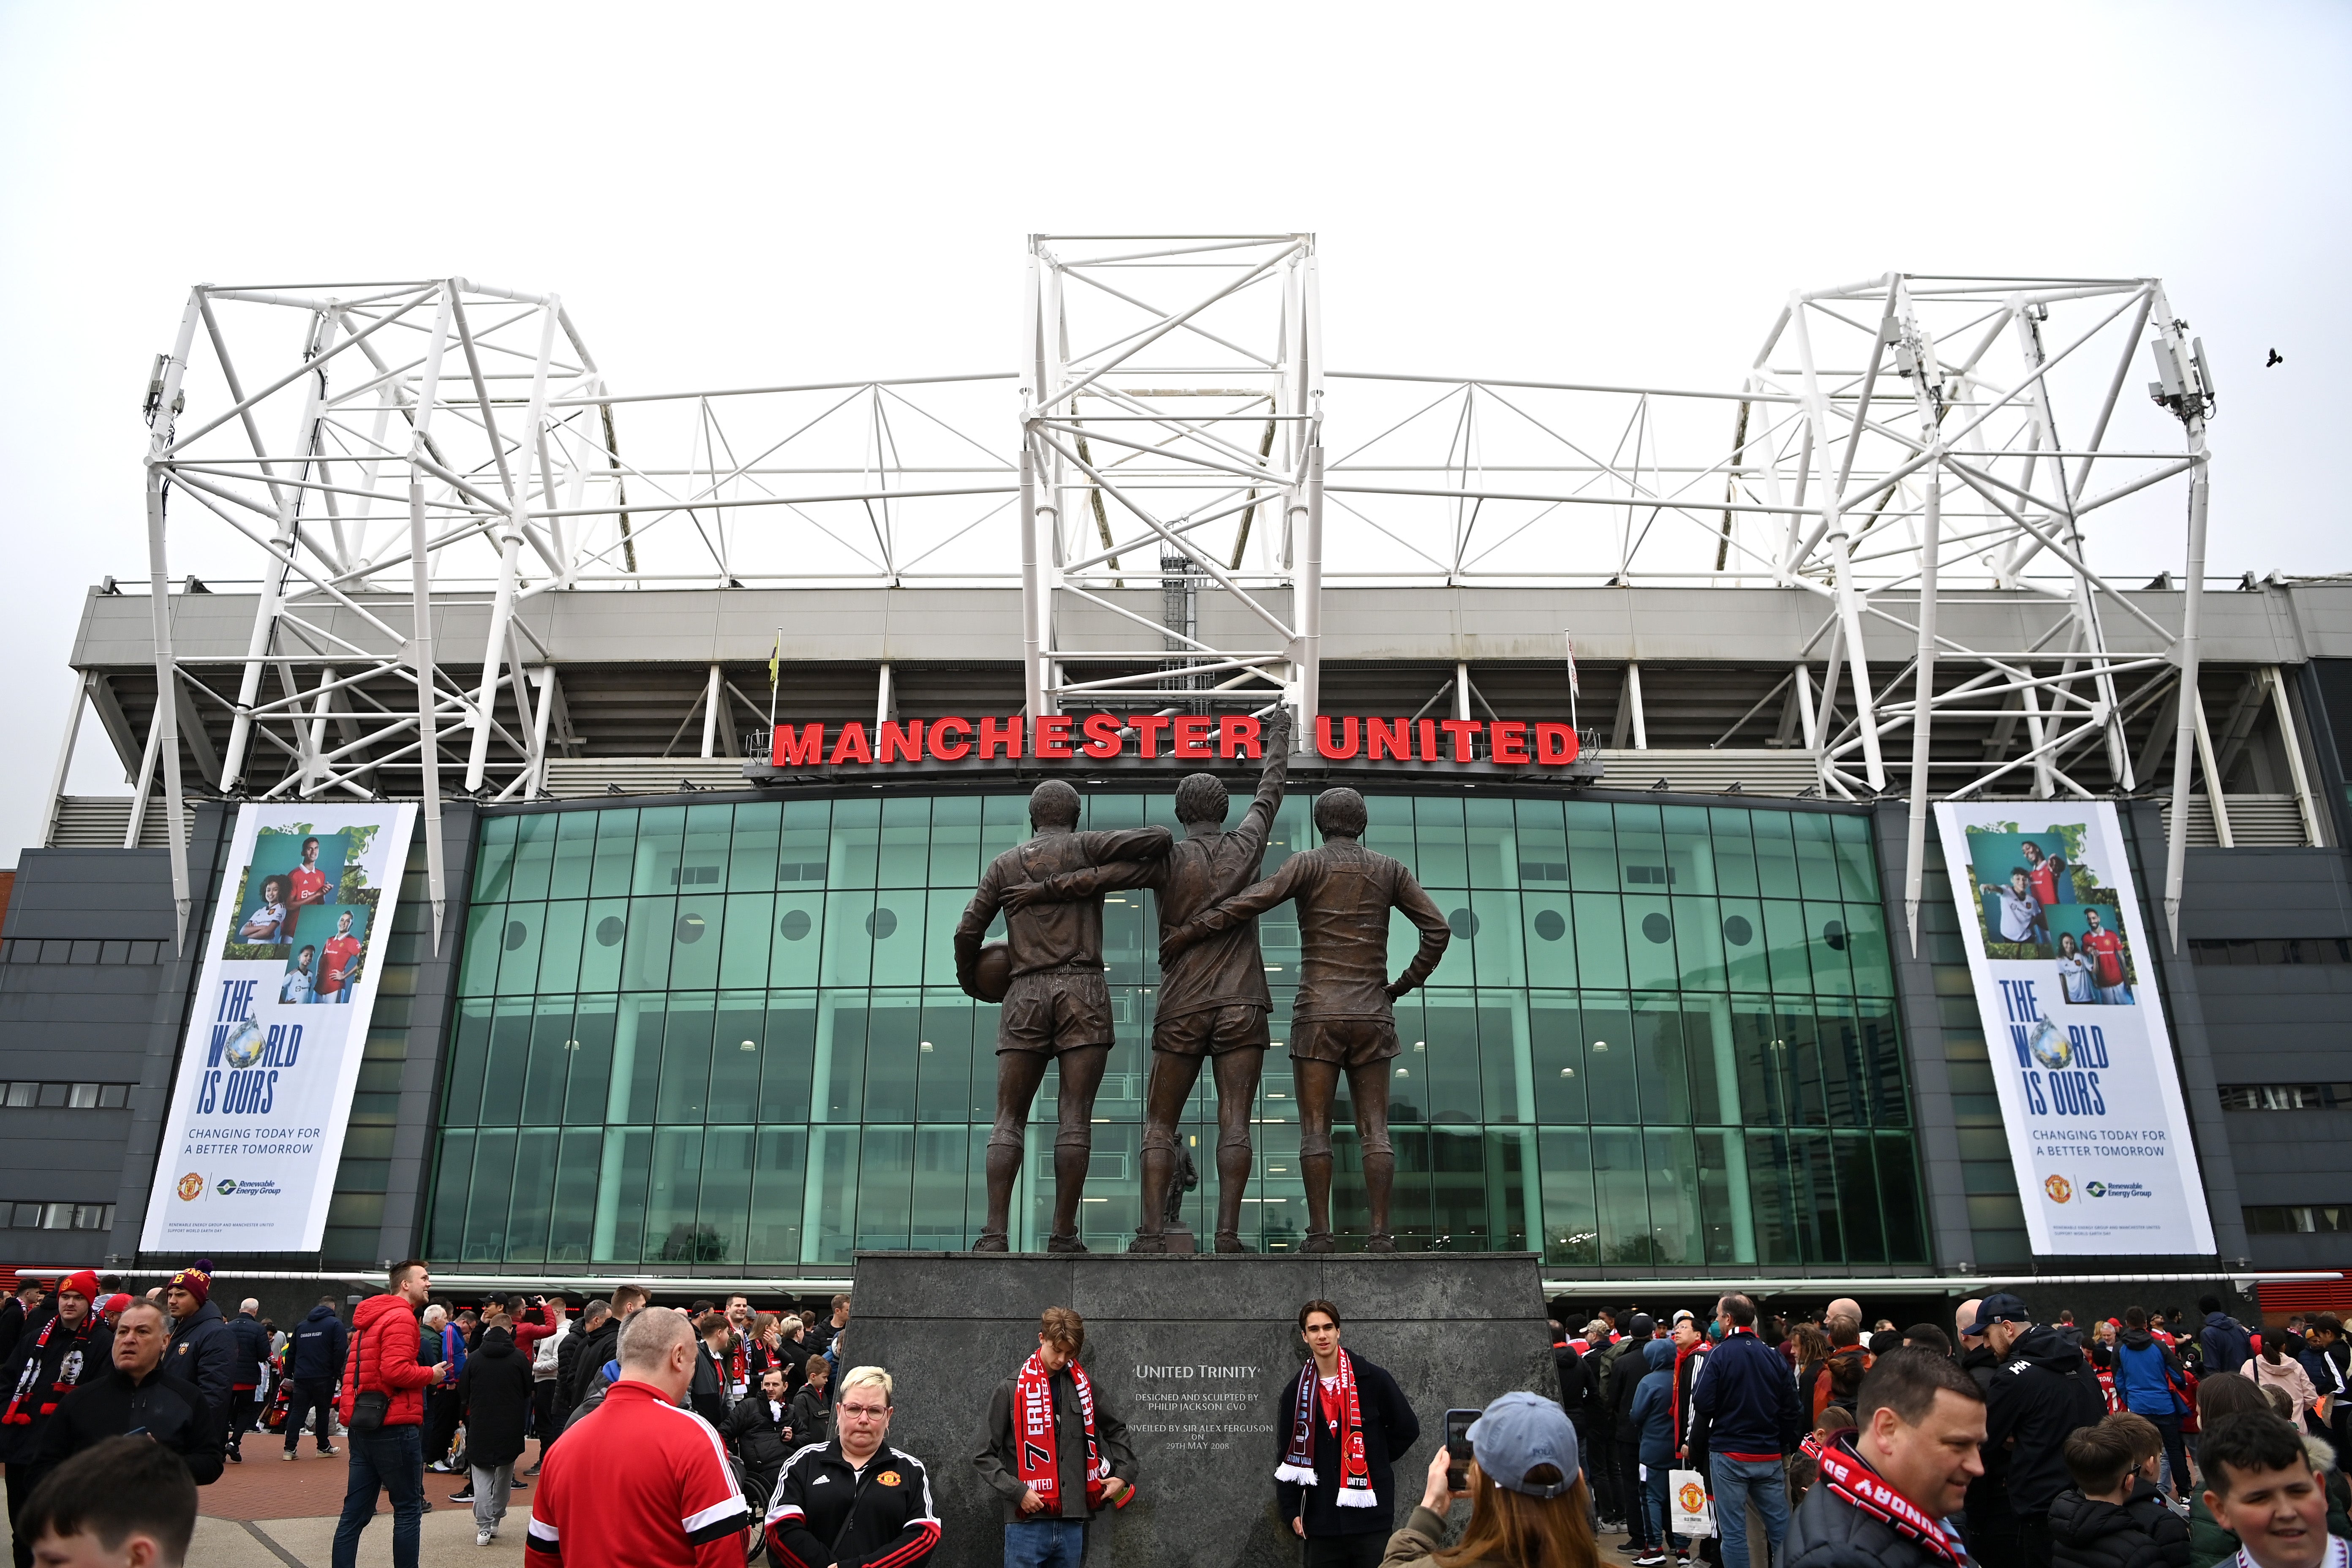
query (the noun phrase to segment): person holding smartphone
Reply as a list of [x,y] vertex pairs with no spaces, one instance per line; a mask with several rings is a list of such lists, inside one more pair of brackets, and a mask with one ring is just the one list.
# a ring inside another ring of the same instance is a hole
[[1328,1300],[1314,1300],[1302,1306],[1297,1320],[1310,1359],[1286,1390],[1276,1412],[1278,1510],[1304,1544],[1305,1568],[1378,1568],[1394,1529],[1397,1495],[1391,1464],[1418,1443],[1419,1419],[1388,1372],[1342,1349],[1339,1310]]
[[[1449,1412],[1449,1444],[1430,1462],[1423,1497],[1405,1525],[1386,1541],[1384,1561],[1391,1568],[1438,1568],[1474,1563],[1482,1568],[1597,1568],[1591,1497],[1581,1474],[1580,1449],[1574,1428],[1557,1403],[1529,1392],[1504,1394],[1480,1412]],[[1441,1553],[1452,1505],[1466,1495],[1471,1510],[1458,1542]],[[1475,1416],[1454,1442],[1454,1416]]]

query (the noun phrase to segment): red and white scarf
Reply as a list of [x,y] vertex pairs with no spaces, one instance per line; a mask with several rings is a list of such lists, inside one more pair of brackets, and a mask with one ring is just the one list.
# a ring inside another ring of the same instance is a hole
[[[44,1324],[28,1356],[5,1413],[0,1413],[0,1426],[30,1426],[34,1414],[21,1408],[39,1380],[46,1348],[52,1331],[64,1321],[61,1315],[52,1315]],[[54,1396],[38,1405],[38,1414],[45,1416],[53,1413],[60,1400],[77,1385],[87,1359],[83,1349],[78,1344],[65,1352],[48,1392]],[[86,1313],[79,1327],[70,1331],[78,1339],[86,1338],[95,1319]]]
[[[1048,1373],[1034,1352],[1017,1374],[1014,1394],[1014,1417],[1017,1427],[1017,1473],[1022,1482],[1047,1504],[1047,1512],[1057,1512],[1059,1484],[1058,1435]],[[1111,1470],[1099,1447],[1091,1384],[1081,1364],[1074,1359],[1066,1364],[1079,1403],[1086,1439],[1085,1487],[1087,1508],[1099,1510]],[[1131,1487],[1122,1492],[1116,1506],[1123,1508],[1134,1494]]]
[[[1378,1503],[1370,1475],[1362,1425],[1360,1392],[1350,1356],[1344,1349],[1338,1351],[1337,1397],[1329,1406],[1326,1424],[1339,1443],[1341,1480],[1336,1507],[1373,1509]],[[1311,1488],[1319,1483],[1313,1464],[1313,1443],[1320,1393],[1318,1368],[1312,1361],[1301,1371],[1290,1445],[1275,1474],[1276,1479]]]
[[1954,1568],[1960,1568],[1969,1562],[1962,1545],[1948,1535],[1942,1526],[1889,1484],[1855,1454],[1843,1436],[1825,1446],[1808,1439],[1802,1450],[1817,1459],[1822,1479],[1838,1498],[1863,1512],[1885,1522],[1894,1531]]

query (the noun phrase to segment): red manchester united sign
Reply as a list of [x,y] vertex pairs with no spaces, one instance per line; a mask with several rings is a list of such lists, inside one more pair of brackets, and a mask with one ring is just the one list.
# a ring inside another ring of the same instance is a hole
[[[1263,726],[1257,717],[1096,712],[1087,714],[917,719],[878,723],[780,723],[772,732],[771,762],[774,768],[982,761],[1105,761],[1124,756],[1184,762],[1256,760],[1261,756]],[[1438,764],[1479,763],[1540,769],[1568,766],[1580,754],[1576,731],[1563,722],[1323,715],[1315,725],[1315,752],[1325,761]]]

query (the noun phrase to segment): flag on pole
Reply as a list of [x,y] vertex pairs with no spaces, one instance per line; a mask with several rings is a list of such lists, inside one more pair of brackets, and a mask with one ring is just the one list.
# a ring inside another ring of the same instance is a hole
[[1580,692],[1579,677],[1572,636],[1564,634],[1571,712],[1571,730],[1578,729],[1577,701]]
[[768,665],[771,680],[771,699],[770,727],[772,733],[776,720],[776,710],[779,696],[782,643],[782,633],[779,629]]

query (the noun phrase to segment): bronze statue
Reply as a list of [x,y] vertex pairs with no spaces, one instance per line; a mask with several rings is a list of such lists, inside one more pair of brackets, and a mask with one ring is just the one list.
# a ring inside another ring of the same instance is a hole
[[[1202,940],[1234,930],[1286,900],[1297,900],[1303,962],[1289,1043],[1300,1117],[1300,1163],[1309,1219],[1303,1252],[1334,1251],[1329,1223],[1331,1170],[1330,1116],[1339,1074],[1349,1077],[1371,1215],[1366,1251],[1394,1252],[1389,1223],[1394,1162],[1387,1124],[1391,1059],[1401,1051],[1391,1002],[1421,984],[1441,960],[1452,935],[1444,918],[1403,864],[1360,845],[1368,818],[1362,797],[1353,789],[1334,788],[1318,796],[1313,815],[1324,845],[1292,857],[1276,874],[1165,934],[1161,947],[1163,968]],[[1387,927],[1390,909],[1401,910],[1422,932],[1415,959],[1393,984],[1386,979]]]
[[[1049,1064],[1060,1063],[1059,1122],[1055,1149],[1055,1209],[1048,1251],[1083,1252],[1076,1223],[1091,1149],[1092,1109],[1115,1035],[1102,959],[1102,908],[1098,896],[1005,910],[1011,978],[999,1021],[997,1116],[987,1150],[987,1219],[974,1251],[1005,1251],[1012,1191],[1023,1163],[1024,1133],[1034,1099]],[[1073,786],[1055,779],[1038,785],[1029,799],[1034,837],[994,858],[956,929],[953,941],[959,983],[967,994],[986,1001],[978,974],[982,938],[1011,888],[1074,870],[1167,856],[1173,837],[1165,827],[1078,833],[1079,797]]]
[[1166,1197],[1162,1211],[1162,1229],[1181,1226],[1184,1195],[1196,1189],[1199,1184],[1199,1177],[1188,1150],[1180,1143],[1175,1147],[1173,1169],[1165,1183]]
[[[1171,1205],[1171,1168],[1178,1151],[1178,1125],[1204,1058],[1213,1060],[1219,1108],[1217,1251],[1240,1253],[1239,1217],[1253,1161],[1250,1120],[1261,1079],[1272,1004],[1254,921],[1245,920],[1163,962],[1156,1009],[1142,1150],[1141,1223],[1131,1251],[1165,1252],[1165,1215]],[[1187,836],[1164,858],[1072,872],[1005,894],[1008,907],[1021,910],[1046,900],[1094,899],[1115,888],[1151,887],[1163,936],[1249,886],[1257,876],[1270,830],[1284,793],[1290,754],[1291,717],[1279,709],[1266,730],[1259,788],[1239,827],[1223,831],[1230,803],[1225,784],[1208,773],[1187,775],[1176,789],[1176,815]]]

